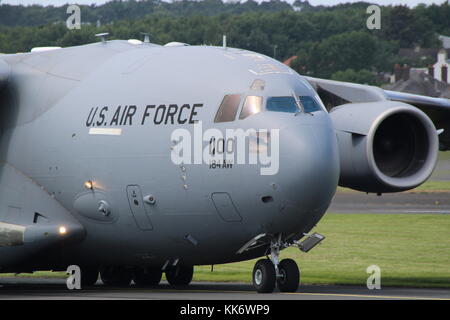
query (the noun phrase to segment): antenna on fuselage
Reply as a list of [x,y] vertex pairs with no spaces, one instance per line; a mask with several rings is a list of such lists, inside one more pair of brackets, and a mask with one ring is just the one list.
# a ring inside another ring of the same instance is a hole
[[142,35],[144,35],[144,41],[142,42],[146,43],[150,43],[150,38],[151,34],[149,33],[147,33],[141,32]]
[[227,48],[226,35],[223,35],[223,49],[226,50]]
[[101,38],[102,43],[105,44],[106,44],[107,40],[107,35],[108,37],[109,33],[97,33],[99,34],[95,34],[95,36]]

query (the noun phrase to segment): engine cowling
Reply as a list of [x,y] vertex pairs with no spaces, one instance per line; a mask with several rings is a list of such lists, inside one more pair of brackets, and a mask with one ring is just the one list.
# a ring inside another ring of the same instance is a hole
[[10,66],[4,61],[0,59],[0,88],[6,83],[10,75]]
[[339,185],[361,191],[379,193],[398,192],[414,188],[427,180],[433,172],[437,161],[438,151],[438,138],[435,126],[425,113],[413,106],[404,103],[391,101],[382,102],[355,103],[338,106],[329,112],[335,127],[339,146],[341,167]]

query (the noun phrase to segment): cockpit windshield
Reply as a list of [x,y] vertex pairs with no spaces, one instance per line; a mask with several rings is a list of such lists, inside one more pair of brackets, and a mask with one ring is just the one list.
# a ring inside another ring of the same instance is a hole
[[214,122],[225,122],[234,121],[240,104],[241,99],[241,95],[239,94],[233,94],[229,95],[225,95],[215,117]]
[[287,96],[283,97],[271,97],[267,99],[266,110],[270,111],[294,113],[302,111],[299,108],[297,103],[294,97],[290,96]]
[[[264,111],[264,100],[266,100],[265,110],[275,112],[295,113],[302,112],[310,113],[323,110],[322,106],[316,98],[312,96],[284,96],[263,98],[262,96],[255,96],[251,95],[245,97],[241,111],[239,115],[239,119],[242,120],[248,117]],[[229,122],[235,120],[241,100],[241,94],[231,94],[229,95],[225,95],[215,117],[214,122]]]
[[244,104],[239,117],[240,120],[244,119],[250,116],[260,112],[263,110],[263,98],[259,96],[247,96],[245,100]]
[[309,113],[322,110],[321,106],[319,104],[315,98],[311,96],[299,96],[299,99],[302,106],[305,112]]

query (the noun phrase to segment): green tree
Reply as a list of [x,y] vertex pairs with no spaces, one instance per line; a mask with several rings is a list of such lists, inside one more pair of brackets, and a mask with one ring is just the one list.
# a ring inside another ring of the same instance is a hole
[[425,15],[420,13],[420,10],[414,11],[405,6],[397,6],[384,9],[382,19],[382,26],[381,30],[383,35],[386,39],[398,41],[401,47],[412,47],[415,45],[421,45],[427,47],[432,45],[436,45],[436,39],[435,28],[431,20]]
[[374,73],[364,69],[362,70],[356,71],[352,69],[347,69],[344,71],[339,71],[332,74],[331,77],[332,80],[348,82],[363,84],[375,85],[379,85],[375,74]]
[[369,68],[374,64],[377,47],[377,39],[373,36],[365,32],[359,31],[356,31],[332,36],[319,43],[311,43],[305,48],[298,53],[298,61],[294,67],[300,64],[306,67],[307,72],[312,75],[325,78],[329,77],[335,72],[348,69],[360,70]]

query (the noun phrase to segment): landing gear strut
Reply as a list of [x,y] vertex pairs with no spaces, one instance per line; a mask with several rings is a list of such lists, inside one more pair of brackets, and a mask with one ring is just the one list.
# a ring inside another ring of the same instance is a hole
[[295,261],[291,259],[285,259],[279,262],[279,254],[281,249],[285,247],[281,240],[281,234],[276,239],[271,241],[270,248],[270,259],[262,259],[257,261],[253,270],[253,283],[258,293],[269,293],[273,292],[277,284],[280,292],[295,292],[298,288],[300,281],[300,271]]

